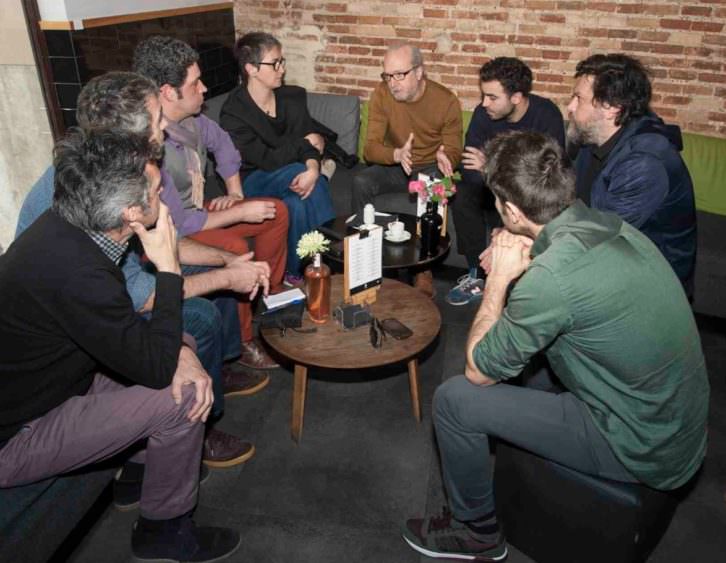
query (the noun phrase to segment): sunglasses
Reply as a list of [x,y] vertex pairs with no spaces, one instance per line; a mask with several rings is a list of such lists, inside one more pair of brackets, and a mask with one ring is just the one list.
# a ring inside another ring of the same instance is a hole
[[373,348],[378,349],[382,347],[384,342],[386,338],[386,334],[381,324],[376,317],[372,317],[370,323],[369,334],[370,342]]

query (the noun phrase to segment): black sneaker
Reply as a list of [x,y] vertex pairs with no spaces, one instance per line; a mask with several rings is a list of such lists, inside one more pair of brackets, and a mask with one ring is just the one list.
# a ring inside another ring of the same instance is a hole
[[506,560],[508,553],[503,535],[499,533],[495,542],[491,543],[484,543],[474,538],[465,524],[454,519],[449,509],[445,508],[440,516],[427,517],[423,519],[412,519],[407,521],[402,533],[404,540],[415,550],[429,557],[480,562],[500,562]]
[[240,534],[236,530],[218,527],[199,527],[192,521],[190,513],[170,520],[150,520],[140,517],[134,525],[132,535],[132,552],[137,561],[178,561],[198,563],[217,561],[230,555],[237,550],[241,542]]
[[[122,468],[118,471],[113,482],[113,501],[116,508],[121,511],[130,511],[138,508],[140,502],[142,485],[145,465],[133,462],[126,462]],[[209,470],[203,463],[200,470],[199,483],[200,485],[208,480],[210,474]]]

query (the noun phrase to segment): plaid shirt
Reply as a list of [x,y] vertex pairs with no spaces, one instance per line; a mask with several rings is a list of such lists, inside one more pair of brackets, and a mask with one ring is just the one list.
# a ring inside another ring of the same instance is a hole
[[117,265],[119,264],[128,247],[128,242],[124,243],[119,243],[113,240],[104,234],[99,232],[90,231],[86,231],[95,244],[96,243],[105,255]]

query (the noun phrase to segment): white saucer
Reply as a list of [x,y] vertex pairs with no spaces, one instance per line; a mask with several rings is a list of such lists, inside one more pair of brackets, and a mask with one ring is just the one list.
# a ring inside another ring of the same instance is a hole
[[385,239],[390,242],[396,243],[400,243],[408,241],[411,237],[411,233],[407,231],[403,231],[400,236],[396,237],[392,234],[390,230],[386,230],[384,234]]

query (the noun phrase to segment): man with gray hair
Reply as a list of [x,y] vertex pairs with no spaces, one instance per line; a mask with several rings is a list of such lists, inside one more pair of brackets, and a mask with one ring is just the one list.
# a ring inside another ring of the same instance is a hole
[[[223,416],[225,395],[244,395],[253,393],[265,386],[270,377],[263,372],[250,372],[234,364],[223,366],[223,361],[239,357],[241,340],[236,300],[232,297],[213,295],[213,302],[200,297],[224,290],[243,292],[250,279],[268,284],[267,265],[187,239],[178,241],[181,263],[217,266],[213,269],[184,266],[184,299],[182,313],[185,331],[196,340],[198,357],[214,381],[215,398],[209,429],[204,441],[204,460],[207,465],[224,467],[244,462],[254,455],[255,449],[251,443],[217,429],[211,423]],[[84,130],[137,134],[154,142],[156,159],[160,157],[164,123],[158,98],[156,84],[147,78],[130,72],[110,72],[91,80],[82,90],[78,100],[77,120]],[[131,247],[121,262],[128,292],[137,311],[146,314],[150,313],[155,297],[156,277],[142,265],[139,250],[132,240]],[[55,169],[51,166],[33,187],[23,203],[18,220],[16,238],[50,207],[53,196]],[[114,484],[114,502],[119,509],[129,509],[138,505],[143,467],[129,462]],[[162,200],[173,210],[182,210],[178,195],[171,187],[162,191]],[[169,182],[162,170],[162,186]]]
[[[240,543],[239,532],[226,528],[196,528],[190,516],[196,504],[204,425],[213,404],[212,383],[190,347],[182,343],[181,303],[183,282],[177,254],[176,233],[166,207],[160,203],[160,172],[154,160],[159,149],[142,136],[105,131],[87,134],[76,128],[56,145],[54,205],[26,230],[0,259],[0,453],[0,487],[19,486],[55,476],[113,456],[147,438],[145,451],[134,454],[145,461],[144,485],[140,502],[140,515],[132,534],[132,553],[140,560],[172,559],[190,561],[211,561],[232,553]],[[149,322],[135,312],[118,265],[135,233],[140,239],[147,256],[156,268],[156,297]]]
[[[442,85],[427,78],[421,53],[416,46],[405,44],[391,47],[384,56],[381,82],[372,93],[369,105],[368,124],[364,153],[365,160],[373,165],[354,175],[352,192],[352,207],[360,221],[364,206],[380,194],[397,191],[407,192],[408,179],[416,179],[418,173],[450,176],[460,160],[462,149],[462,123],[460,103],[455,94]],[[429,295],[433,295],[431,271],[417,274],[416,286]]]

